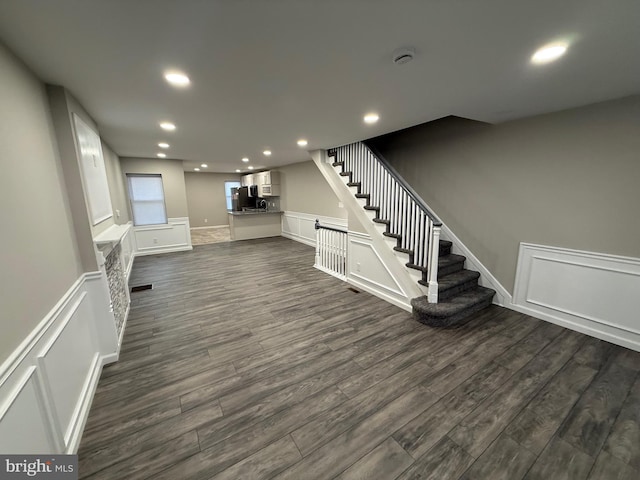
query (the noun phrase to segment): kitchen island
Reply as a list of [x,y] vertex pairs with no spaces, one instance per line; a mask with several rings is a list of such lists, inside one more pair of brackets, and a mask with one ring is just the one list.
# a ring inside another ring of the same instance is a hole
[[232,211],[228,212],[229,217],[230,235],[231,240],[243,240],[279,236],[281,235],[281,219],[282,211],[255,210],[253,211]]

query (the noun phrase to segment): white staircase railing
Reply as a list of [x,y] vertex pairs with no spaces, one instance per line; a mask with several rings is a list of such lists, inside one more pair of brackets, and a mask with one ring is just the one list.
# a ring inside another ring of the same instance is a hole
[[356,188],[361,198],[366,196],[369,209],[378,212],[374,221],[388,225],[387,232],[398,237],[398,244],[395,249],[409,255],[408,267],[423,271],[423,279],[428,285],[428,301],[436,304],[438,300],[438,285],[437,281],[439,248],[439,239],[442,223],[398,173],[388,164],[380,154],[374,152],[362,142],[329,149],[329,155],[334,157],[334,163],[342,165],[342,175],[349,177],[348,186]]
[[330,227],[322,226],[317,219],[315,223],[316,237],[316,246],[315,267],[324,272],[343,280],[347,280],[347,248],[348,236],[346,231]]

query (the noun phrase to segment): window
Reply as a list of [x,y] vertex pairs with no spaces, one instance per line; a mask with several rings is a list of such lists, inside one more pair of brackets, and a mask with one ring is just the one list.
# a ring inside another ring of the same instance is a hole
[[226,205],[227,210],[232,210],[232,202],[231,189],[233,188],[237,188],[241,186],[241,183],[238,181],[226,181],[225,183],[225,187]]
[[161,175],[157,174],[141,175],[143,174],[127,174],[130,201],[134,225],[139,226],[144,225],[167,224],[167,220],[162,179]]

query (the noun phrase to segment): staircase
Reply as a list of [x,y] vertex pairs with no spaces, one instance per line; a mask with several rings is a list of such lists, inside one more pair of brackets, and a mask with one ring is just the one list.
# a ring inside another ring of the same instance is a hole
[[333,167],[375,224],[397,253],[405,256],[405,265],[417,278],[418,283],[426,295],[411,299],[414,318],[420,322],[433,327],[452,327],[462,324],[474,313],[491,305],[495,291],[478,285],[480,274],[464,268],[466,257],[451,253],[452,242],[439,239],[441,223],[411,188],[380,155],[375,153],[362,142],[332,149],[328,151]]

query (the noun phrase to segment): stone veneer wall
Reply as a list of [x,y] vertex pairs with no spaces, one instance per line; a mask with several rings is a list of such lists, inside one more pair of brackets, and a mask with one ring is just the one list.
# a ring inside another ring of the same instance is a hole
[[126,312],[128,305],[126,281],[122,266],[121,255],[121,245],[117,245],[109,254],[106,258],[105,266],[113,311],[116,323],[118,335],[120,335],[124,321]]

